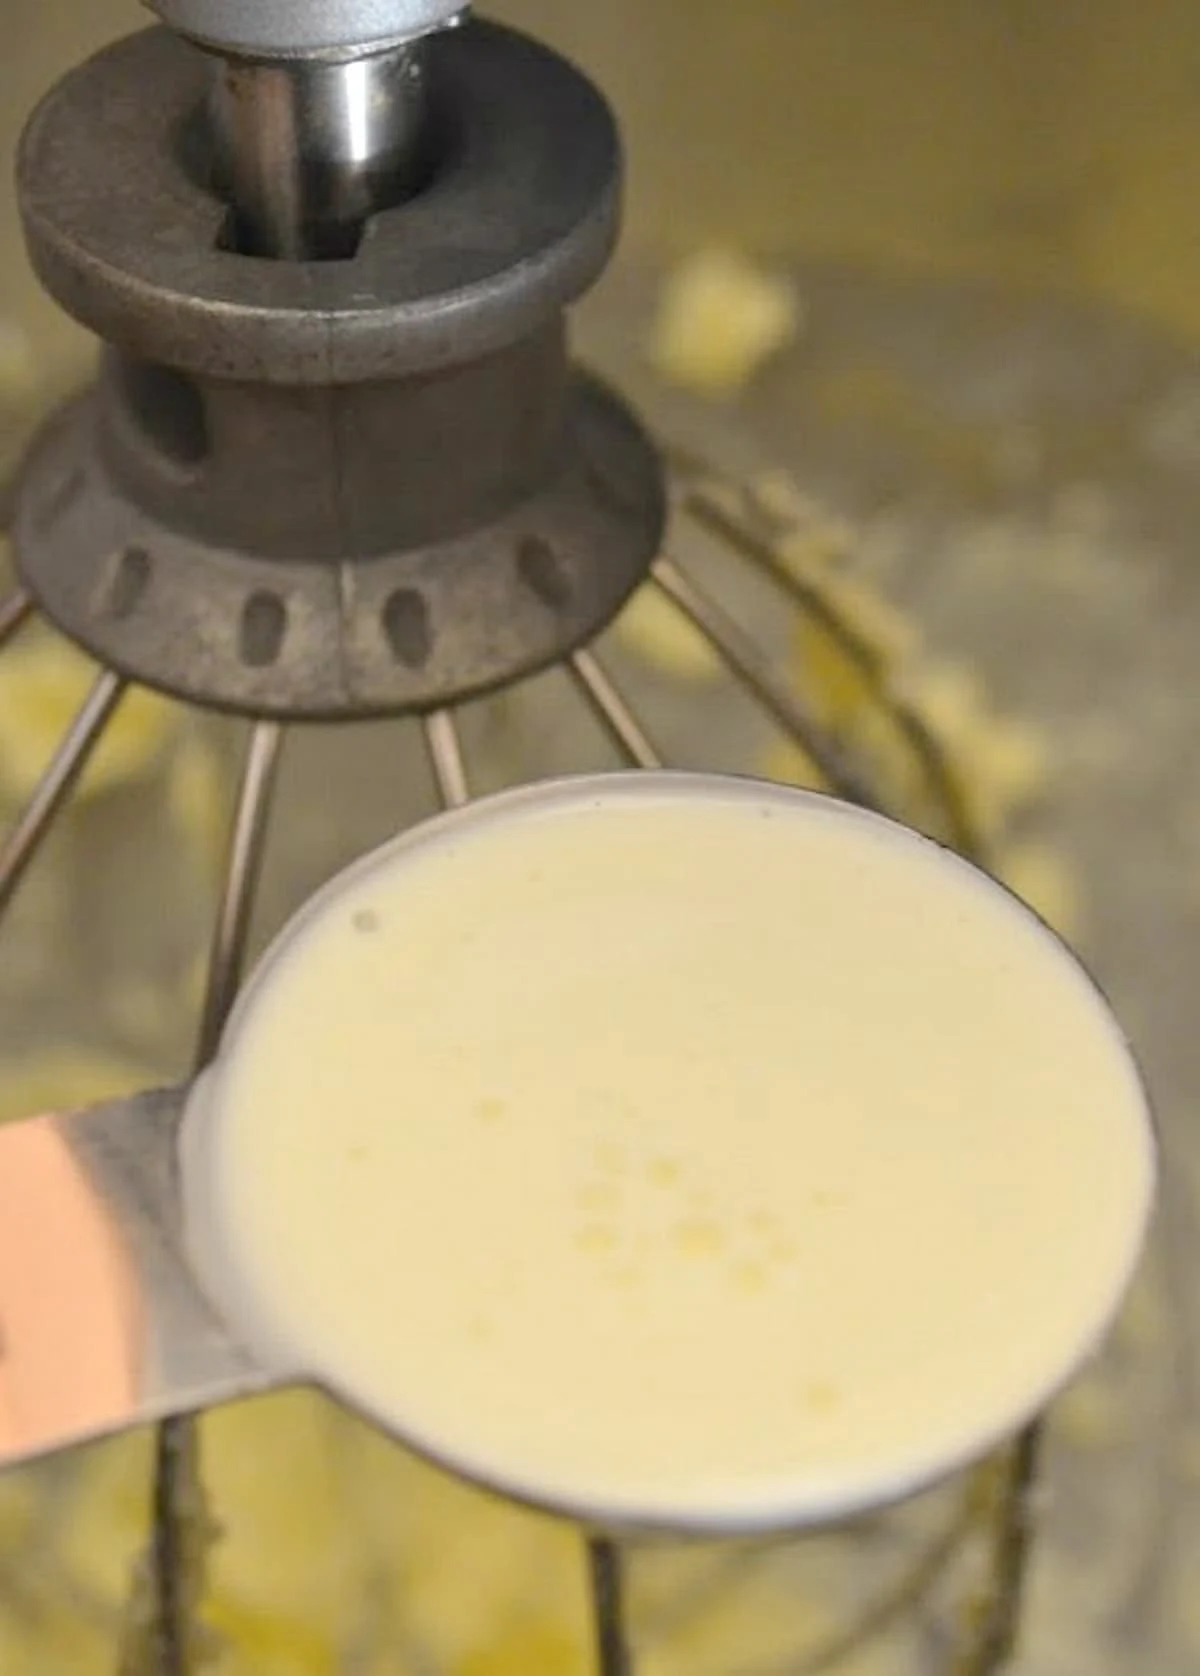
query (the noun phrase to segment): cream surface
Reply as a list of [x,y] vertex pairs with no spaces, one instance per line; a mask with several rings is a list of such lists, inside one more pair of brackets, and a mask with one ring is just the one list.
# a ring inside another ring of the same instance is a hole
[[696,776],[645,775],[560,783],[497,800],[398,841],[331,885],[275,947],[250,990],[185,1128],[185,1178],[192,1249],[225,1309],[299,1369],[449,1464],[540,1503],[609,1520],[726,1530],[808,1523],[865,1507],[933,1480],[1019,1426],[1067,1378],[1105,1330],[1138,1257],[1153,1194],[1154,1148],[1143,1093],[1118,1027],[1080,967],[1026,909],[959,860],[885,821],[807,794]]

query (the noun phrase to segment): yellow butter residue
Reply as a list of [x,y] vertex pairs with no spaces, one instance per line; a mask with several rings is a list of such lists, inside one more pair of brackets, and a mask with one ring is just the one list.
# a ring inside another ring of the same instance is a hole
[[362,1604],[365,1574],[360,1542],[347,1539],[358,1524],[337,1449],[341,1417],[329,1402],[312,1392],[295,1391],[211,1413],[201,1429],[203,1481],[222,1528],[210,1560],[210,1604],[205,1617],[242,1660],[257,1648],[264,1670],[335,1671],[340,1668],[340,1642],[349,1635]]
[[997,865],[999,875],[1012,891],[1024,901],[1049,925],[1063,934],[1074,934],[1083,922],[1085,912],[1082,882],[1078,872],[1064,853],[1047,844],[1021,842],[1009,845],[1001,852]]
[[1124,1438],[1129,1422],[1118,1393],[1110,1380],[1093,1375],[1083,1380],[1060,1398],[1053,1414],[1056,1433],[1078,1450],[1113,1451]]
[[[857,762],[887,809],[913,824],[943,836],[947,784],[991,865],[1011,888],[1061,933],[1076,934],[1085,915],[1082,882],[1068,858],[1052,845],[1017,836],[1017,827],[1049,790],[1055,769],[1050,740],[1037,727],[998,711],[980,674],[965,663],[929,654],[916,621],[854,567],[855,544],[851,528],[819,506],[786,472],[772,470],[741,487],[706,483],[702,494],[733,521],[748,519],[760,535],[765,526],[774,561],[803,589],[808,602],[794,613],[792,683],[829,738]],[[699,687],[727,680],[720,658],[672,603],[648,588],[640,592],[616,624],[617,637],[640,661],[670,679]],[[777,733],[761,749],[754,768],[769,779],[812,789],[829,789],[821,772],[799,744]],[[935,779],[895,712],[903,704],[940,756],[944,776]]]
[[[317,1395],[289,1393],[211,1414],[202,1423],[202,1473],[221,1526],[210,1557],[205,1676],[338,1676],[358,1654],[367,1676],[416,1676],[431,1667],[459,1676],[584,1676],[591,1669],[586,1579],[579,1537],[563,1525],[503,1505],[418,1462]],[[70,1670],[73,1676],[112,1676],[118,1624],[146,1536],[151,1470],[150,1437],[144,1432],[83,1451],[65,1477],[60,1463],[0,1479],[0,1537],[9,1556],[5,1574],[22,1611],[0,1610],[0,1665],[15,1670]],[[777,1572],[744,1595],[647,1642],[648,1666],[663,1676],[724,1672],[735,1654],[755,1665],[790,1651],[812,1626],[807,1608],[798,1609],[794,1574]],[[83,1106],[134,1092],[157,1080],[149,1069],[118,1058],[63,1049],[0,1068],[0,1120]],[[181,830],[202,831],[214,818],[205,789],[220,791],[220,759],[192,757],[169,799]],[[692,1561],[682,1555],[663,1562],[653,1596],[666,1602],[689,1582]]]
[[[581,1534],[560,1523],[501,1503],[408,1456],[365,1427],[347,1419],[344,1431],[364,1540],[386,1569],[394,1648],[406,1633],[415,1651],[425,1648],[429,1666],[453,1676],[589,1676],[593,1668],[590,1638],[591,1609]],[[651,1577],[644,1577],[636,1554],[630,1565],[631,1602],[641,1669],[656,1676],[726,1676],[730,1670],[781,1667],[844,1624],[831,1597],[807,1593],[788,1557],[749,1570],[716,1597],[697,1589],[697,1576],[711,1574],[716,1555],[707,1547],[657,1553]],[[424,1665],[415,1657],[401,1668],[415,1676]],[[678,1611],[684,1597],[696,1610]],[[395,1669],[381,1660],[379,1676]]]
[[454,1676],[590,1676],[591,1668],[581,1638],[567,1636],[555,1625],[535,1620],[515,1625],[511,1630],[467,1656],[459,1665]]
[[113,1057],[63,1048],[43,1053],[25,1060],[0,1062],[0,1123],[51,1111],[72,1111],[112,1099],[119,1099],[154,1085],[155,1078],[148,1069]]
[[634,596],[616,623],[616,636],[632,652],[650,666],[671,678],[694,685],[708,684],[721,678],[723,666],[713,647],[673,603],[650,587],[643,587]]
[[[0,796],[10,803],[22,803],[29,797],[86,700],[99,672],[89,658],[53,634],[31,634],[7,650],[0,662]],[[186,715],[181,706],[141,688],[126,693],[80,782],[76,798],[95,797],[147,776],[158,765]]]
[[789,569],[794,568],[805,574],[822,573],[840,568],[852,557],[856,545],[852,526],[815,501],[788,472],[780,468],[769,468],[756,474],[747,484],[746,503],[773,528],[777,538],[777,551]]
[[943,745],[950,759],[957,765],[978,826],[986,838],[998,837],[1011,819],[1025,810],[1047,789],[1051,776],[1051,758],[1047,739],[1022,722],[996,714],[979,675],[962,665],[942,662],[912,673],[901,684],[903,691]]
[[565,1525],[505,1504],[413,1458],[367,1427],[348,1420],[344,1424],[348,1481],[362,1536],[379,1569],[379,1580],[396,1618],[390,1629],[393,1645],[400,1633],[453,1675],[515,1656],[516,1649],[548,1645],[561,1651],[582,1645],[588,1604],[579,1538]]
[[[805,569],[805,583],[824,609],[800,614],[795,636],[795,683],[833,736],[857,754],[896,812],[920,825],[929,823],[931,786],[910,739],[895,722],[895,703],[905,704],[938,747],[981,840],[996,840],[1047,788],[1052,773],[1048,741],[1028,724],[995,713],[980,675],[965,665],[926,656],[917,623],[863,577],[842,573],[832,575],[813,567]],[[793,546],[793,562],[803,562],[799,550]]]
[[220,751],[214,739],[193,722],[182,734],[167,766],[166,797],[168,816],[192,850],[203,878],[217,879],[226,857],[236,774],[228,756]]
[[651,344],[651,359],[658,374],[670,384],[710,398],[731,397],[741,390],[771,358],[789,346],[800,332],[803,315],[799,291],[792,280],[734,251],[716,248],[699,251],[682,263],[669,277],[663,289]]
[[845,625],[869,655],[867,661],[850,653],[842,642],[815,616],[802,616],[797,631],[803,687],[816,715],[833,731],[854,726],[864,709],[878,704],[878,687],[871,670],[892,665],[913,655],[919,643],[915,626],[903,613],[862,580],[849,574],[822,578],[819,592],[831,615]]
[[[856,761],[888,810],[915,825],[944,836],[947,787],[993,867],[1015,892],[1060,932],[1076,933],[1085,914],[1081,881],[1067,858],[1051,845],[1018,836],[1018,826],[1051,787],[1054,765],[1049,739],[1034,726],[998,712],[980,675],[966,664],[928,654],[916,621],[852,566],[856,548],[850,528],[821,509],[786,473],[775,471],[752,481],[739,495],[716,484],[703,493],[735,518],[739,507],[759,526],[766,524],[773,561],[803,590],[793,630],[791,681],[830,740]],[[777,734],[760,752],[755,769],[771,780],[825,790],[824,778],[801,746]],[[645,636],[640,649],[647,660],[669,673],[673,666],[668,643]],[[934,777],[914,741],[919,728],[940,757],[941,773]],[[906,728],[897,717],[901,706],[915,726]]]
[[815,791],[828,790],[826,779],[814,761],[798,746],[786,740],[776,740],[762,753],[756,766],[762,776],[777,783]]
[[0,396],[8,403],[27,400],[34,395],[38,379],[38,364],[32,340],[28,332],[11,319],[1,319],[0,324]]
[[[590,1611],[581,1537],[565,1525],[507,1506],[416,1460],[314,1393],[290,1393],[212,1414],[202,1423],[203,1473],[223,1527],[212,1553],[212,1586],[204,1617],[212,1637],[211,1676],[335,1676],[352,1665],[376,1676],[414,1676],[433,1668],[452,1676],[589,1676]],[[20,1631],[0,1618],[0,1651],[12,1651],[15,1668],[38,1669],[61,1650],[74,1676],[112,1676],[112,1623],[125,1595],[133,1555],[144,1540],[149,1478],[149,1439],[141,1435],[89,1450],[63,1509],[38,1616]],[[805,1594],[792,1564],[770,1564],[681,1617],[670,1604],[693,1592],[696,1561],[683,1551],[659,1556],[652,1590],[634,1588],[635,1608],[650,1607],[648,1632],[638,1631],[646,1668],[657,1676],[722,1676],[731,1668],[769,1667],[828,1637],[845,1624],[832,1600]]]

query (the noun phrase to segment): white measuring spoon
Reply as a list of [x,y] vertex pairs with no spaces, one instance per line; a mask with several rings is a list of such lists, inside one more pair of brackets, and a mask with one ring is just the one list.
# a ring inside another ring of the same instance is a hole
[[[1150,1112],[1127,1046],[1101,995],[1056,937],[1001,887],[951,854],[885,819],[815,795],[726,777],[655,773],[554,781],[470,806],[407,834],[336,879],[293,921],[261,964],[229,1025],[216,1063],[185,1100],[178,1093],[0,1132],[0,1219],[39,1150],[53,1214],[85,1231],[74,1263],[42,1214],[0,1242],[0,1315],[8,1345],[0,1398],[0,1460],[293,1380],[316,1381],[423,1453],[499,1491],[603,1527],[723,1533],[811,1526],[885,1504],[942,1478],[1022,1427],[1099,1345],[1138,1262],[1151,1209],[1155,1168]],[[59,1287],[58,1331],[43,1327],[21,1267]]]

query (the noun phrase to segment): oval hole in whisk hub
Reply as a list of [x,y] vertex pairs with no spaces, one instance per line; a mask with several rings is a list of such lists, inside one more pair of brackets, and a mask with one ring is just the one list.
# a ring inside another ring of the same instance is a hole
[[153,566],[149,552],[142,546],[128,546],[117,556],[107,590],[106,609],[109,616],[117,621],[131,617],[140,602],[151,580]]
[[396,660],[407,668],[418,670],[427,665],[432,649],[432,631],[428,603],[422,594],[411,588],[401,588],[392,593],[385,604],[382,621],[385,634]]
[[287,610],[285,602],[276,594],[264,590],[252,594],[247,600],[243,609],[239,635],[239,645],[242,661],[253,668],[269,668],[277,662],[282,648],[287,626]]
[[551,545],[540,537],[528,537],[520,544],[517,560],[518,571],[523,581],[542,604],[551,610],[559,610],[569,602],[571,592],[569,579],[560,558]]

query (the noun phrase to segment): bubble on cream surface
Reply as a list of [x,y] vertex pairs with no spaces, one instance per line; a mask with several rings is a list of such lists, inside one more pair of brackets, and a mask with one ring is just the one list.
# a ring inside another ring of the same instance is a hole
[[713,1529],[799,1524],[863,1508],[936,1478],[1024,1423],[1093,1347],[1117,1306],[1140,1249],[1153,1193],[1154,1150],[1142,1088],[1119,1030],[1081,967],[1024,907],[955,857],[883,820],[805,793],[695,776],[638,775],[539,787],[435,824],[359,864],[318,898],[265,961],[184,1129],[189,1240],[222,1308],[279,1356],[445,1463],[543,1504],[617,1520]]

